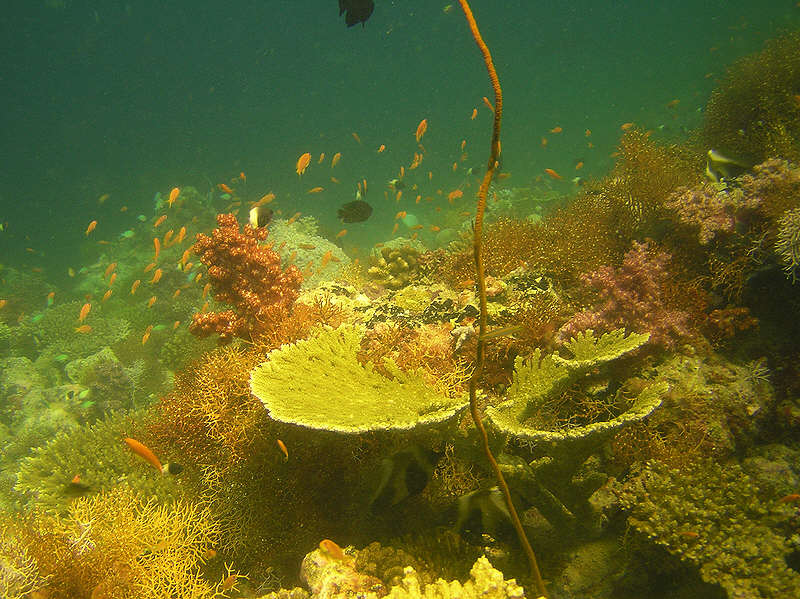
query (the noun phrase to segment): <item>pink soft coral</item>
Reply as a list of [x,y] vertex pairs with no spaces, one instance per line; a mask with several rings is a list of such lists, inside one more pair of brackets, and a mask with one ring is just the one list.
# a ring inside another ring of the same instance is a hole
[[557,335],[558,341],[565,341],[579,332],[589,329],[601,332],[622,328],[633,332],[650,333],[649,344],[667,348],[673,348],[677,341],[692,336],[688,325],[689,313],[669,307],[664,291],[669,275],[667,267],[671,259],[669,254],[654,247],[651,241],[643,243],[634,242],[632,249],[625,254],[622,265],[617,269],[607,266],[582,277],[582,281],[599,292],[600,302],[595,308],[580,312],[562,326]]

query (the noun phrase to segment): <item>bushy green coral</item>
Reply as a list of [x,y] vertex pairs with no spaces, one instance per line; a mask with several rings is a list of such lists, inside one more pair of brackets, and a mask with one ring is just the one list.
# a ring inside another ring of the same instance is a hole
[[753,599],[800,596],[800,574],[787,567],[786,558],[791,551],[779,526],[788,521],[793,509],[764,494],[752,478],[746,475],[737,463],[724,464],[708,461],[680,469],[671,469],[659,463],[651,462],[626,484],[621,494],[623,505],[630,510],[628,521],[636,529],[681,559],[697,567],[702,578],[707,582],[720,585],[732,598]]
[[251,375],[251,390],[262,402],[275,420],[315,429],[349,433],[383,430],[405,430],[449,420],[468,404],[466,398],[451,399],[437,392],[425,383],[422,376],[401,371],[391,359],[384,358],[383,365],[392,378],[380,375],[371,363],[361,364],[357,358],[363,332],[360,328],[346,325],[336,329],[322,331],[310,339],[272,351],[268,360],[254,369]]
[[515,376],[506,401],[494,407],[487,408],[486,413],[493,425],[501,432],[523,441],[553,443],[597,437],[620,430],[626,424],[644,418],[658,406],[667,388],[666,383],[660,382],[649,385],[642,391],[627,410],[613,418],[575,427],[561,427],[557,430],[539,430],[527,421],[540,410],[543,405],[550,402],[586,373],[642,346],[649,338],[648,334],[630,334],[626,337],[621,329],[596,338],[589,329],[566,344],[565,348],[572,357],[564,358],[557,354],[543,356],[538,349],[525,360],[518,356],[515,365]]
[[[110,489],[121,483],[132,487],[143,496],[167,499],[182,495],[181,486],[178,478],[156,472],[155,468],[134,454],[123,441],[126,436],[145,440],[142,424],[131,415],[117,413],[92,425],[60,433],[44,446],[33,450],[33,454],[21,461],[14,490],[38,507],[55,512],[62,511],[77,494],[97,492]],[[70,483],[77,474],[80,479],[80,488]],[[170,456],[160,455],[162,461],[167,462]],[[154,451],[158,452],[158,447],[150,447]],[[185,471],[180,477],[188,476]]]

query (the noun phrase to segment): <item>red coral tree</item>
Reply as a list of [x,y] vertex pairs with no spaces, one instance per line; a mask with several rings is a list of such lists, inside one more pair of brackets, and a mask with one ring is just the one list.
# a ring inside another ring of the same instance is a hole
[[190,329],[193,334],[203,337],[217,333],[223,343],[230,341],[234,336],[252,340],[267,332],[276,324],[286,317],[299,294],[303,276],[294,264],[282,270],[280,256],[267,246],[260,244],[269,234],[265,227],[255,228],[246,223],[241,231],[234,214],[218,214],[217,218],[218,228],[214,229],[211,235],[198,234],[192,250],[208,268],[208,275],[216,301],[232,305],[233,309],[217,312],[201,312],[194,314]]

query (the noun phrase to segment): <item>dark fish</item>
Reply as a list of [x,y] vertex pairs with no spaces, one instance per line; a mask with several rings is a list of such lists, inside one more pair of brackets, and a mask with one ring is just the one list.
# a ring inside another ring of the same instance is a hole
[[262,206],[256,206],[251,209],[249,213],[249,222],[252,227],[257,228],[266,226],[271,221],[273,214],[273,210],[265,206],[261,205]]
[[362,28],[374,9],[374,0],[339,0],[339,15],[345,14],[346,25],[350,27],[360,22],[362,23]]
[[353,223],[366,221],[371,215],[373,210],[370,204],[362,200],[356,200],[345,204],[338,210],[337,215],[344,223]]

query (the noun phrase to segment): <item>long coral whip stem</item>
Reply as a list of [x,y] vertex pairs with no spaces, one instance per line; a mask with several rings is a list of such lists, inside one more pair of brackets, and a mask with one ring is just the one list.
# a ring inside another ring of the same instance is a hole
[[478,284],[480,312],[475,368],[469,384],[470,410],[474,422],[481,435],[483,448],[505,499],[513,525],[528,559],[538,593],[546,598],[546,591],[536,558],[513,503],[509,489],[497,462],[490,449],[487,432],[478,413],[476,390],[484,365],[485,343],[484,338],[487,322],[487,307],[485,278],[482,247],[482,228],[488,190],[498,164],[497,160],[500,153],[500,133],[503,103],[501,86],[488,48],[481,35],[467,0],[459,0],[472,35],[482,55],[495,96],[494,116],[490,155],[487,168],[479,189],[473,235],[473,252]]

